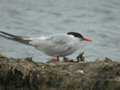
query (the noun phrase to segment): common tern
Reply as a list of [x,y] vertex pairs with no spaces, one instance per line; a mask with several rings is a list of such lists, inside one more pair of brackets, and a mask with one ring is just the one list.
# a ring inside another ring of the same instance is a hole
[[21,43],[24,44],[32,46],[50,56],[52,56],[57,57],[57,61],[61,60],[58,58],[60,57],[64,57],[70,55],[76,51],[80,48],[80,43],[83,41],[91,42],[92,41],[88,39],[83,37],[84,36],[77,32],[69,32],[65,34],[56,35],[46,36],[42,37],[44,36],[38,37],[30,37],[14,35],[6,32],[0,31],[0,36],[5,38],[8,39],[16,41]]

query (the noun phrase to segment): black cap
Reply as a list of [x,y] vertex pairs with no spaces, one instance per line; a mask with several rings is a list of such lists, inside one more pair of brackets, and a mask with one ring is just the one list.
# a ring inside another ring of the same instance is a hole
[[69,32],[66,34],[71,35],[73,35],[74,37],[83,38],[81,39],[85,38],[79,33],[75,32]]

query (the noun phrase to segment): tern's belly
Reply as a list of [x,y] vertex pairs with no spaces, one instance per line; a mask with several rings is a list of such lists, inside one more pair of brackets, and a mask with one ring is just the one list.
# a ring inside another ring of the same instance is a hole
[[45,48],[41,50],[41,48],[39,48],[35,47],[40,50],[46,54],[50,56],[63,56],[61,57],[66,56],[67,56],[71,54],[77,50],[79,48],[75,47],[68,47],[64,49],[65,48],[57,48],[53,47],[55,48],[52,48],[48,47],[50,48]]

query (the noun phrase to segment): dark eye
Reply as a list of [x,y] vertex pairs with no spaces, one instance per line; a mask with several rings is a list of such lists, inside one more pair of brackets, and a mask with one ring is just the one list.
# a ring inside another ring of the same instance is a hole
[[82,38],[85,38],[80,34],[78,35]]

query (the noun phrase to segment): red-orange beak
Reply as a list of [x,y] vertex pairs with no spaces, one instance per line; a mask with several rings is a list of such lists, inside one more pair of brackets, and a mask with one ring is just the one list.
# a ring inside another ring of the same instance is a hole
[[90,42],[93,41],[86,38],[81,39],[84,41]]

